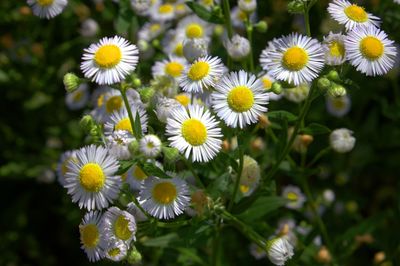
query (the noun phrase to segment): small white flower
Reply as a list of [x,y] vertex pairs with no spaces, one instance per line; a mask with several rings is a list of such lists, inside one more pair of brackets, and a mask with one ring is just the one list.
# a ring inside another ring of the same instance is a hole
[[293,250],[293,246],[289,243],[287,239],[283,237],[278,237],[280,238],[275,238],[267,242],[267,254],[270,261],[274,264],[279,266],[283,266],[287,260],[291,258],[294,255]]
[[183,46],[183,54],[186,59],[190,62],[192,62],[197,59],[208,55],[209,45],[209,41],[205,39],[201,38],[197,38],[193,39],[185,39],[182,44]]
[[227,40],[224,44],[225,48],[226,48],[229,55],[232,59],[239,61],[245,58],[249,55],[251,49],[249,41],[247,39],[237,34],[233,36],[231,40]]
[[161,23],[157,22],[146,22],[140,29],[138,32],[138,39],[144,41],[150,42],[157,37],[162,34],[165,29],[165,25]]
[[349,96],[345,95],[346,96],[336,97],[327,96],[326,101],[326,106],[328,113],[336,117],[342,117],[348,113],[350,111],[351,107],[351,100]]
[[325,189],[323,192],[322,197],[323,195],[323,201],[324,199],[325,203],[330,204],[334,202],[335,200],[335,192],[333,190],[329,189]]
[[163,59],[165,60],[155,62],[155,63],[152,68],[152,73],[153,77],[160,76],[167,76],[173,79],[177,79],[182,76],[183,71],[187,65],[187,63],[185,59],[180,57],[172,56],[170,56],[169,59]]
[[161,122],[166,123],[168,118],[169,117],[170,117],[172,110],[181,106],[181,105],[177,100],[169,98],[164,97],[160,97],[162,98],[159,98],[157,103],[156,106],[156,110],[155,110],[157,117]]
[[89,18],[87,19],[86,19],[82,22],[81,27],[79,31],[82,36],[85,37],[93,37],[97,34],[99,30],[99,26],[97,22],[93,19]]
[[238,6],[242,12],[251,13],[255,11],[257,7],[257,1],[255,0],[239,0],[238,2]]
[[242,174],[240,175],[240,179],[239,188],[243,196],[247,196],[251,195],[256,188],[257,188],[261,177],[260,168],[256,160],[255,160],[249,156],[245,155],[244,158]]
[[67,94],[65,100],[67,107],[71,110],[75,110],[82,109],[87,103],[89,99],[89,91],[88,86],[86,83],[82,83],[75,91],[68,93]]
[[292,209],[298,209],[302,208],[306,200],[306,199],[305,195],[301,192],[300,188],[296,187],[296,186],[289,185],[285,187],[284,187],[282,191],[282,197],[288,200],[288,202],[286,205],[287,208]]
[[108,243],[110,240],[123,241],[128,246],[132,240],[135,240],[136,227],[136,223],[135,219],[132,214],[126,211],[121,210],[117,207],[110,207],[103,215],[101,226],[104,238]]
[[262,81],[264,89],[268,92],[269,100],[272,101],[276,101],[282,98],[283,97],[283,93],[277,94],[271,91],[272,87],[272,85],[276,80],[266,73],[267,74],[262,74],[258,75],[260,80]]
[[135,13],[140,16],[144,16],[147,15],[152,5],[152,0],[130,0],[131,2],[131,6]]
[[339,153],[345,153],[349,152],[354,148],[356,140],[352,135],[354,133],[350,130],[345,128],[340,128],[342,129],[337,129],[333,131],[330,135],[329,140],[330,140],[330,144],[333,150]]
[[151,8],[149,13],[152,20],[155,21],[164,22],[173,20],[175,17],[175,6],[171,3],[165,2],[167,3],[161,3],[161,2],[157,4],[154,4]]
[[139,145],[139,149],[140,151],[145,157],[150,158],[154,158],[158,156],[160,154],[162,145],[161,140],[155,135],[149,134],[140,139]]
[[129,132],[121,130],[117,130],[113,132],[112,133],[112,134],[106,137],[106,146],[109,151],[109,153],[117,158],[117,159],[122,160],[126,160],[130,158],[131,158],[131,154],[128,148],[129,143],[130,143],[136,139],[129,133]]
[[60,14],[68,3],[68,1],[66,0],[27,0],[28,5],[31,6],[33,13],[34,14],[39,17],[49,19],[54,17]]
[[201,19],[196,15],[191,15],[186,17],[181,20],[180,21],[177,26],[177,34],[181,35],[182,34],[188,39],[200,38],[204,38],[209,39],[212,33],[212,25],[209,23]]
[[79,224],[80,240],[82,245],[81,247],[87,255],[90,262],[94,262],[102,259],[105,255],[103,251],[105,244],[104,239],[102,235],[102,231],[100,227],[101,219],[101,213],[97,211],[92,211],[87,213],[86,213],[80,225]]
[[57,175],[59,183],[63,186],[66,184],[65,178],[66,180],[66,174],[68,171],[68,169],[69,161],[74,160],[72,161],[77,161],[76,152],[75,150],[70,150],[72,151],[67,151],[62,154],[59,161],[57,165]]
[[[128,132],[132,136],[134,137],[133,126],[130,121],[128,113],[125,107],[122,110],[112,113],[108,120],[105,124],[104,128],[104,132],[106,136],[111,135],[115,131],[120,130]],[[148,118],[145,110],[141,107],[136,107],[136,105],[131,105],[131,108],[133,119],[136,119],[137,113],[139,116],[142,132],[143,133],[147,131],[147,122]]]
[[116,240],[110,240],[105,249],[104,248],[105,257],[113,261],[122,261],[127,255],[128,248],[127,245],[124,241]]
[[283,90],[283,94],[286,99],[293,102],[298,103],[299,103],[305,100],[307,97],[309,93],[310,88],[310,84],[306,83],[304,83],[292,88],[288,88]]
[[323,44],[323,48],[325,55],[325,63],[328,65],[334,65],[332,66],[340,65],[344,63],[346,59],[346,53],[344,41],[345,41],[346,36],[339,33],[340,34],[335,34],[331,32],[330,32],[328,36],[324,36]]

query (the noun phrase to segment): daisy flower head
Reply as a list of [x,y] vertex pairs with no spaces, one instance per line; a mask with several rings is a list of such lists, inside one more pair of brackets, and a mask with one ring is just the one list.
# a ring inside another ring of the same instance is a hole
[[234,128],[238,127],[242,128],[258,121],[259,116],[267,111],[266,104],[267,106],[269,98],[268,94],[265,90],[262,81],[255,76],[242,70],[238,72],[233,72],[223,77],[219,83],[215,87],[215,92],[211,95],[213,108],[219,117],[229,126]]
[[166,2],[165,3],[161,2],[153,5],[149,11],[150,17],[153,21],[157,21],[164,22],[173,20],[175,17],[175,8],[174,4]]
[[188,92],[195,93],[202,93],[205,88],[214,87],[216,82],[221,78],[224,73],[225,69],[223,64],[220,58],[216,57],[207,56],[205,57],[201,57],[196,60],[189,66],[184,69],[183,75],[178,81],[183,90]]
[[336,117],[342,117],[348,113],[350,111],[351,107],[351,100],[349,96],[345,95],[340,97],[335,97],[327,96],[326,101],[326,108],[329,114],[330,114]]
[[106,141],[106,146],[110,154],[120,160],[126,160],[130,158],[131,158],[131,154],[128,148],[129,143],[130,143],[136,139],[127,131],[121,130],[115,130],[117,131],[113,131],[110,136],[109,134],[105,139]]
[[178,101],[178,100],[165,97],[160,97],[157,101],[156,107],[155,110],[156,115],[159,121],[166,123],[167,119],[170,115],[172,110],[182,105]]
[[89,92],[88,85],[86,84],[81,84],[75,91],[67,93],[65,100],[65,102],[67,106],[70,110],[75,110],[82,109],[87,103],[89,99]]
[[113,206],[108,209],[103,215],[101,226],[104,235],[104,239],[108,241],[114,240],[115,241],[122,241],[126,244],[129,245],[132,240],[135,240],[135,235],[137,227],[136,228],[136,223],[135,219],[131,213],[122,210],[117,207]]
[[380,19],[372,14],[366,12],[364,8],[350,2],[346,0],[333,0],[329,5],[327,10],[330,15],[340,24],[345,25],[346,30],[351,30],[360,25],[371,26],[379,27],[380,23]]
[[149,134],[140,139],[139,144],[139,149],[140,151],[145,157],[150,158],[154,158],[158,156],[160,154],[162,146],[161,140],[156,135],[150,134]]
[[120,177],[115,175],[119,167],[118,162],[115,157],[109,155],[108,150],[100,146],[91,145],[82,148],[75,152],[77,160],[72,160],[67,164],[68,169],[65,180],[66,184],[64,186],[68,191],[66,192],[72,196],[72,202],[78,202],[79,208],[86,208],[87,210],[102,209],[108,207],[118,196],[122,182]]
[[152,176],[145,180],[139,193],[139,201],[144,210],[146,210],[150,215],[159,219],[172,219],[184,212],[190,201],[190,195],[188,186],[183,179],[176,177],[169,179],[163,179]]
[[267,53],[262,55],[262,58],[268,57],[270,59],[264,61],[262,64],[263,69],[267,71],[273,77],[278,80],[281,80],[296,85],[296,86],[304,82],[309,82],[318,77],[318,74],[322,69],[324,65],[324,55],[322,47],[318,41],[307,36],[304,36],[297,33],[293,33],[289,35],[275,40],[271,46],[275,49],[270,49]]
[[281,92],[281,94],[277,94],[271,91],[272,87],[272,85],[276,80],[266,73],[259,75],[260,80],[261,79],[264,89],[268,92],[269,100],[271,101],[275,101],[281,99],[283,95]]
[[167,76],[173,79],[178,79],[182,74],[187,64],[186,60],[181,57],[171,56],[167,59],[165,59],[161,61],[158,61],[153,65],[152,70],[152,74],[154,77],[157,76]]
[[267,242],[266,247],[267,251],[267,255],[269,259],[274,265],[281,266],[285,265],[286,261],[290,259],[294,254],[293,249],[293,247],[285,237],[278,237],[272,239]]
[[325,63],[328,65],[337,66],[335,65],[340,65],[344,63],[346,59],[346,53],[345,46],[344,42],[346,37],[345,35],[339,33],[337,34],[330,32],[328,36],[324,37],[323,44],[323,48],[325,55]]
[[77,151],[72,150],[71,151],[67,151],[62,154],[59,161],[57,165],[57,175],[59,183],[63,186],[66,184],[66,180],[65,182],[67,172],[69,171],[68,166],[69,162],[72,161],[77,161],[76,152]]
[[68,3],[68,1],[66,0],[27,0],[27,4],[32,7],[33,14],[34,14],[39,17],[42,18],[50,19],[60,14]]
[[387,34],[383,31],[373,26],[360,26],[349,32],[345,40],[345,46],[347,54],[347,58],[354,67],[359,71],[369,76],[384,75],[394,66],[397,53],[396,48],[393,41],[389,40]]
[[287,208],[292,209],[298,209],[302,208],[306,200],[306,199],[305,195],[301,192],[300,188],[295,186],[289,185],[285,187],[284,188],[282,192],[282,197],[290,201],[286,204],[286,206]]
[[180,57],[183,57],[183,42],[185,38],[184,34],[180,33],[180,34],[175,30],[170,30],[166,32],[161,44],[162,44],[162,49],[165,54],[172,55]]
[[143,26],[138,32],[138,38],[139,40],[143,40],[149,42],[161,35],[165,29],[165,25],[161,23],[157,22],[146,22]]
[[101,219],[101,213],[97,211],[92,211],[87,213],[86,213],[80,225],[79,224],[80,240],[82,245],[81,247],[87,255],[90,262],[94,262],[99,260],[104,257],[103,247],[104,249],[105,243],[102,235],[102,231],[100,227]]
[[106,258],[117,262],[117,261],[121,261],[127,256],[128,248],[125,242],[120,240],[111,240],[109,242],[104,250],[105,256]]
[[[138,164],[135,164],[128,170],[127,175],[127,183],[130,185],[131,189],[136,191],[140,190],[141,186],[148,177],[148,176],[142,169]],[[156,166],[157,166],[162,169],[162,165],[161,168],[158,162],[156,162]]]
[[100,95],[98,97],[95,110],[94,113],[95,113],[95,117],[100,121],[106,121],[113,112],[116,112],[121,110],[125,108],[124,102],[120,92],[117,90],[112,88],[108,88],[107,90]]
[[185,38],[189,39],[202,38],[206,38],[206,39],[210,38],[210,37],[212,33],[212,28],[211,24],[210,24],[205,21],[201,19],[196,15],[191,15],[184,18],[178,23],[177,28],[177,34],[183,34]]
[[191,160],[195,162],[207,162],[216,156],[216,154],[220,151],[222,142],[221,137],[222,137],[221,130],[218,126],[218,121],[212,116],[210,112],[203,107],[198,105],[189,105],[187,109],[182,106],[173,110],[171,116],[167,119],[166,134],[169,136],[170,146],[177,148],[180,152],[184,154],[188,160],[191,155]]
[[[122,110],[112,113],[108,120],[105,124],[104,129],[106,137],[110,135],[115,131],[120,130],[128,132],[132,136],[134,136],[133,126],[130,121],[128,112],[125,107]],[[139,116],[142,132],[143,133],[147,131],[147,126],[148,118],[146,113],[144,109],[135,105],[130,105],[133,117],[135,120],[138,113]]]
[[80,67],[85,77],[101,85],[109,85],[117,83],[125,79],[128,74],[135,70],[139,58],[138,55],[138,51],[137,47],[121,37],[117,36],[109,38],[107,37],[102,38],[98,43],[92,44],[86,49],[84,49],[84,53],[82,57],[83,62],[82,62]]

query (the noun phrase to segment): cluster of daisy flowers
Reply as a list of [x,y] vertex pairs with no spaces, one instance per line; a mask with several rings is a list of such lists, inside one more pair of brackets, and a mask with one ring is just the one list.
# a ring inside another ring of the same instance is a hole
[[[293,33],[270,41],[260,57],[261,72],[253,73],[247,69],[231,71],[220,58],[209,53],[215,33],[222,29],[196,16],[183,2],[132,0],[131,5],[136,14],[149,19],[137,33],[137,46],[120,36],[104,37],[84,50],[80,67],[84,78],[79,78],[73,74],[67,74],[64,79],[67,90],[66,105],[72,109],[81,109],[89,104],[91,108],[81,120],[81,124],[91,137],[92,144],[63,154],[58,167],[59,181],[76,204],[87,211],[79,227],[82,246],[91,262],[106,258],[116,261],[122,261],[134,247],[137,223],[151,219],[166,220],[174,219],[183,214],[194,215],[201,209],[195,202],[206,205],[207,200],[192,168],[192,163],[202,166],[214,160],[223,149],[227,140],[256,124],[266,123],[269,100],[279,100],[282,95],[290,101],[300,102],[306,99],[314,80],[319,79],[325,66],[335,67],[348,62],[365,75],[383,75],[393,67],[396,54],[395,45],[380,28],[379,18],[368,13],[361,7],[344,0],[334,0],[329,4],[328,13],[346,28],[346,33],[331,33],[321,42],[309,36]],[[250,156],[246,155],[236,162],[242,164],[241,173],[236,173],[229,164],[224,171],[229,171],[234,182],[237,178],[241,196],[250,196],[259,186],[262,174],[259,163]],[[327,100],[327,111],[340,118],[350,110],[350,98],[341,89],[340,83],[333,75],[326,75],[327,84],[318,81],[318,86],[329,88],[330,94]],[[266,244],[267,255],[274,264],[283,265],[293,254],[294,241],[286,234],[278,234]],[[230,38],[221,33],[218,40],[225,46],[230,59],[240,63],[252,56],[249,40],[237,34]],[[246,23],[254,23],[257,2],[249,0],[240,0],[230,13],[235,29],[244,28]],[[355,146],[355,139],[349,129],[339,129],[332,132],[330,142],[333,149],[342,153],[350,151]],[[298,187],[288,186],[282,190],[282,197],[288,200],[287,209],[300,209],[307,200]],[[152,61],[157,49],[163,53],[163,58],[154,62],[151,68],[151,81],[146,86],[134,72],[141,60]],[[64,3],[58,0],[30,0],[42,17],[52,17],[61,10],[55,8]],[[302,152],[311,141],[310,136],[298,135],[293,144],[293,149]],[[188,173],[167,170],[167,165],[185,161]],[[199,1],[205,9],[212,9],[219,1]],[[121,204],[121,196],[128,194],[132,196],[128,204]],[[99,86],[90,94],[89,81]]]

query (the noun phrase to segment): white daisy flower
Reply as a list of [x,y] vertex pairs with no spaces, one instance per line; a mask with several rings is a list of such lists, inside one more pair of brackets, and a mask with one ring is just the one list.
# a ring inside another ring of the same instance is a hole
[[165,97],[160,97],[157,102],[155,110],[156,115],[160,122],[166,123],[167,119],[170,115],[172,110],[182,105],[175,99],[173,99]]
[[183,57],[183,42],[185,38],[184,34],[178,34],[176,30],[171,30],[167,31],[161,43],[162,45],[162,49],[165,54],[172,55],[180,57]]
[[328,65],[337,66],[335,65],[340,65],[344,63],[346,59],[346,53],[345,46],[344,42],[346,37],[345,35],[339,33],[337,34],[330,32],[328,36],[324,36],[323,44],[323,48],[325,55],[325,63]]
[[379,27],[380,23],[380,19],[372,14],[366,12],[363,7],[353,4],[346,0],[333,0],[329,5],[327,10],[330,15],[340,24],[345,25],[346,30],[351,30],[357,26],[363,25],[368,26],[372,26]]
[[197,38],[193,39],[185,39],[183,42],[183,54],[186,59],[190,62],[192,62],[201,57],[204,57],[208,55],[209,51],[209,40],[208,40],[204,38]]
[[143,40],[149,42],[161,35],[165,29],[165,25],[158,22],[146,22],[138,32],[138,38],[139,40]]
[[104,237],[108,243],[110,240],[123,241],[128,246],[132,240],[135,240],[135,235],[137,227],[136,228],[136,223],[135,219],[132,214],[126,211],[121,210],[117,207],[113,206],[108,209],[103,215],[101,226]]
[[299,103],[305,100],[308,96],[310,89],[310,84],[307,83],[303,83],[298,86],[291,88],[287,88],[283,90],[283,94],[286,99],[292,102]]
[[266,105],[268,104],[268,95],[265,91],[261,80],[256,78],[257,77],[242,70],[238,72],[233,72],[223,77],[219,83],[215,87],[216,92],[212,93],[213,107],[217,114],[217,116],[224,120],[227,125],[234,128],[238,127],[243,128],[247,125],[249,125],[258,121],[259,116],[267,111]]
[[116,112],[121,110],[125,107],[123,99],[121,95],[121,92],[117,90],[112,88],[108,88],[107,90],[100,95],[99,96],[97,101],[96,108],[94,112],[99,121],[106,121],[113,112]]
[[34,14],[39,17],[49,19],[54,17],[60,14],[68,3],[68,1],[66,0],[27,0],[27,4],[32,7],[33,14]]
[[293,209],[298,209],[302,208],[306,200],[305,196],[301,191],[299,187],[289,185],[285,187],[284,187],[282,191],[282,197],[290,201],[286,204],[286,208]]
[[384,75],[394,66],[397,53],[396,48],[393,41],[389,40],[387,34],[383,31],[373,26],[365,27],[360,26],[349,32],[345,40],[345,45],[347,54],[347,58],[354,67],[359,71],[369,76]]
[[128,146],[131,142],[135,140],[135,139],[129,132],[122,130],[116,130],[109,135],[105,138],[106,142],[106,146],[109,152],[109,154],[115,157],[120,160],[126,160],[131,158],[131,154],[128,148]]
[[240,179],[239,188],[243,196],[248,196],[252,194],[253,192],[258,186],[261,176],[260,167],[256,160],[255,160],[249,156],[245,155],[244,158],[242,174],[240,175]]
[[260,61],[260,64],[264,70],[268,73],[269,69],[267,63],[271,63],[272,62],[270,57],[269,54],[271,52],[275,50],[276,50],[276,48],[275,46],[278,39],[274,38],[273,40],[268,42],[266,47],[261,53],[259,61]]
[[340,97],[335,97],[327,96],[326,101],[326,106],[328,113],[336,117],[342,117],[348,113],[350,111],[351,107],[351,100],[349,96],[345,95]]
[[269,100],[272,101],[276,101],[282,98],[283,94],[277,94],[271,91],[272,87],[272,85],[276,80],[266,73],[264,74],[259,75],[259,78],[262,82],[264,89],[268,92]]
[[144,16],[148,14],[151,7],[154,1],[150,0],[130,0],[132,9],[133,9],[136,14],[140,16]]
[[187,107],[191,102],[193,97],[194,101],[195,100],[197,99],[194,97],[191,96],[193,95],[186,93],[180,93],[176,95],[175,94],[174,99],[178,102],[183,106]]
[[236,34],[229,41],[229,39],[224,42],[224,45],[229,55],[233,60],[237,60],[238,61],[242,60],[248,56],[251,50],[251,47],[249,41],[245,38],[237,34]]
[[286,261],[291,258],[294,254],[293,251],[293,247],[285,237],[280,237],[269,240],[267,243],[267,254],[270,261],[274,264],[278,266],[281,266],[285,265]]
[[179,78],[179,84],[182,88],[185,91],[193,93],[202,93],[205,88],[214,87],[216,82],[221,78],[224,73],[224,66],[220,58],[216,57],[207,56],[196,59],[190,66],[185,68],[183,76]]
[[171,3],[160,3],[152,6],[149,13],[150,14],[150,18],[154,21],[166,22],[167,21],[173,20],[175,17],[175,6]]
[[99,30],[99,26],[97,22],[93,19],[91,18],[87,18],[89,19],[85,19],[81,24],[81,28],[80,26],[79,33],[84,37],[95,37]]
[[124,241],[116,240],[111,240],[108,244],[104,251],[105,255],[106,258],[111,260],[114,261],[121,261],[127,256],[128,248],[125,242]]
[[82,245],[81,247],[87,255],[90,262],[94,262],[102,259],[105,255],[103,251],[105,244],[102,234],[102,231],[100,227],[101,217],[101,213],[97,211],[93,211],[86,213],[80,225],[79,224],[80,240]]
[[221,130],[218,126],[218,121],[211,114],[208,110],[201,106],[195,105],[189,105],[188,110],[183,107],[177,108],[172,111],[171,117],[167,119],[166,134],[170,136],[168,139],[172,147],[176,148],[188,158],[191,156],[192,161],[207,162],[213,158],[214,158],[221,148],[222,141],[221,140],[222,135]]
[[257,1],[255,0],[238,0],[238,6],[242,12],[251,13],[255,11],[257,7]]
[[69,171],[68,166],[69,162],[72,161],[77,161],[76,152],[75,150],[70,150],[72,151],[67,151],[62,154],[59,161],[57,165],[57,175],[59,183],[63,186],[66,184],[66,180],[65,182],[66,177],[66,173]]
[[151,134],[149,134],[140,139],[139,144],[139,149],[140,151],[145,157],[150,158],[154,158],[158,156],[160,154],[162,146],[161,140],[155,135]]
[[196,15],[190,15],[180,20],[176,28],[177,30],[177,34],[183,34],[186,38],[190,39],[197,38],[206,38],[206,39],[210,38],[210,37],[212,33],[212,25],[209,23],[201,19]]
[[234,6],[231,10],[231,18],[233,27],[239,29],[245,29],[245,21],[248,20],[253,24],[255,23],[257,19],[256,12],[253,12],[249,15],[245,12],[241,10],[238,6]]
[[273,46],[276,49],[271,49],[266,56],[270,58],[262,66],[264,70],[268,71],[269,74],[276,79],[284,81],[298,85],[304,82],[310,82],[317,77],[324,65],[324,55],[322,47],[318,41],[307,36],[300,35],[296,33],[288,35],[274,41]]
[[336,129],[332,131],[329,137],[330,145],[334,151],[338,152],[339,153],[346,153],[351,151],[354,147],[356,142],[356,138],[354,137],[353,136],[353,131],[350,130],[345,128],[339,128],[341,129]]
[[118,162],[113,156],[109,155],[107,149],[93,145],[80,148],[76,153],[77,161],[72,160],[68,163],[66,177],[64,187],[68,189],[67,193],[72,196],[72,202],[78,202],[79,207],[88,209],[89,211],[95,209],[102,209],[108,207],[118,196],[121,185],[121,178],[115,175],[119,167]]
[[138,51],[137,47],[121,37],[117,36],[110,38],[106,37],[101,39],[99,43],[91,44],[89,48],[85,49],[82,58],[81,69],[83,72],[85,77],[101,85],[108,85],[118,83],[123,80],[124,80],[127,75],[134,71],[138,62]]
[[70,110],[78,110],[84,108],[87,103],[89,99],[89,92],[88,85],[86,84],[82,84],[74,91],[66,94],[65,102],[67,106]]
[[[112,134],[112,132],[119,130],[125,131],[129,133],[134,137],[133,126],[131,123],[129,118],[128,111],[124,108],[117,112],[113,112],[110,117],[108,121],[105,123],[104,130],[105,135],[107,136]],[[135,119],[138,112],[141,125],[142,133],[147,131],[147,126],[148,118],[146,113],[144,109],[140,107],[136,107],[136,105],[131,105],[131,108],[133,119]]]
[[144,182],[144,180],[148,178],[148,177],[144,171],[143,171],[139,165],[135,164],[127,171],[127,178],[126,182],[130,185],[131,189],[136,191],[139,190],[140,190],[141,186]]
[[183,72],[183,71],[187,65],[187,63],[185,59],[181,57],[171,56],[170,55],[169,59],[163,59],[165,60],[155,62],[155,63],[152,68],[152,73],[153,77],[158,76],[167,76],[174,79],[180,78]]
[[190,195],[188,187],[185,181],[180,178],[176,177],[169,179],[161,179],[153,176],[146,179],[139,193],[139,201],[144,210],[145,210],[151,215],[159,219],[171,219],[183,213],[185,209],[189,204],[190,200]]

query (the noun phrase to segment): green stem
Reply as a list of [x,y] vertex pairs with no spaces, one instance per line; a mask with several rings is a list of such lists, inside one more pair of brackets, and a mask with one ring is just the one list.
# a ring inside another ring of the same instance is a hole
[[[304,9],[305,8],[304,16],[305,20],[305,24],[306,30],[308,36],[311,37],[310,23],[309,18],[309,11],[311,6],[306,7],[305,5]],[[303,4],[306,5],[306,3]]]
[[247,37],[250,44],[250,52],[248,56],[250,69],[251,72],[254,72],[254,66],[253,49],[253,44],[252,46],[253,40],[253,27],[250,21],[248,19],[246,22],[246,27]]
[[194,171],[193,165],[191,161],[185,158],[184,159],[184,160],[186,164],[189,169],[189,170],[195,178],[199,186],[203,189],[205,189],[205,186],[202,181],[198,174]]
[[120,90],[126,109],[128,113],[129,118],[131,125],[131,129],[132,127],[133,134],[136,138],[138,141],[141,137],[142,133],[140,132],[136,132],[136,129],[134,125],[135,125],[135,121],[133,117],[129,102],[127,98],[126,92],[126,88],[123,88],[123,86],[120,86],[119,90]]
[[231,39],[233,35],[233,30],[230,13],[230,9],[229,0],[223,0],[222,5],[224,15],[225,23],[229,39]]
[[215,230],[215,234],[213,237],[213,248],[212,252],[211,265],[216,266],[220,265],[220,240],[221,242],[220,234],[221,218],[217,217],[217,222]]
[[307,167],[309,167],[313,165],[315,163],[322,157],[327,153],[331,151],[331,147],[326,147],[326,148],[322,150],[312,159],[310,163],[308,163]]
[[239,145],[238,147],[239,151],[239,168],[237,174],[236,180],[235,181],[233,193],[227,209],[228,209],[229,212],[232,208],[234,204],[238,190],[242,173],[243,172],[244,156],[244,152],[240,144]]

